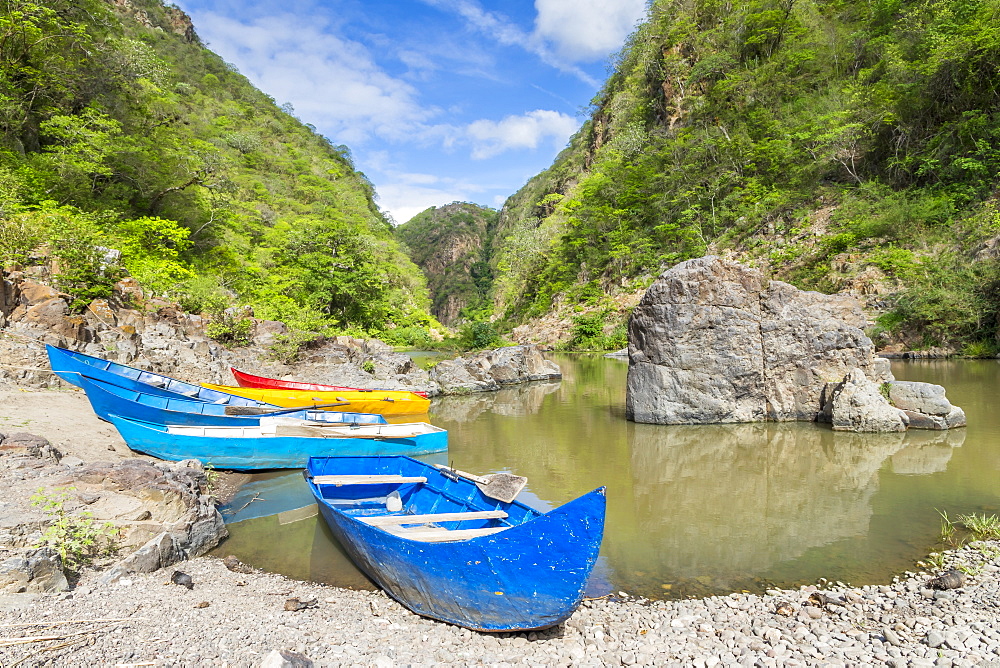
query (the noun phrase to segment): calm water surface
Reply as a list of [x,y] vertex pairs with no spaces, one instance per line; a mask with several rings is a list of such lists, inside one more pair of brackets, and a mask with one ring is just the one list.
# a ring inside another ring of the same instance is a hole
[[[941,510],[950,514],[1000,512],[1000,416],[994,390],[1000,385],[1000,363],[993,361],[893,362],[895,377],[945,385],[950,401],[966,410],[970,427],[949,432],[920,431],[887,435],[833,433],[828,427],[805,423],[692,426],[640,425],[624,420],[626,362],[596,356],[554,355],[565,375],[561,382],[531,384],[494,393],[436,399],[431,408],[430,421],[449,430],[449,453],[427,458],[479,473],[510,470],[530,478],[520,499],[545,511],[603,484],[608,486],[608,517],[600,563],[591,582],[590,595],[620,590],[652,598],[683,597],[815,582],[819,577],[856,584],[886,582],[938,547]],[[316,514],[300,473],[258,475],[224,511],[232,536],[215,553],[232,554],[253,565],[294,577],[358,588],[372,586],[350,563]]]

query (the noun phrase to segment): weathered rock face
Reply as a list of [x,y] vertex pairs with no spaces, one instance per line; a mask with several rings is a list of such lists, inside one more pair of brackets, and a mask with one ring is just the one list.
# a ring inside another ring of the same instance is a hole
[[821,421],[830,422],[835,431],[874,432],[880,433],[907,431],[908,420],[901,410],[893,407],[881,392],[880,385],[868,380],[862,371],[855,369],[840,383],[834,386],[824,406]]
[[910,428],[943,430],[966,426],[966,416],[962,409],[951,404],[946,397],[945,388],[941,386],[922,382],[894,381],[889,384],[888,398],[894,407],[904,412],[908,419]]
[[[282,322],[254,320],[254,345],[228,350],[205,336],[206,319],[166,305],[154,311],[112,307],[107,300],[96,300],[80,315],[68,312],[66,295],[26,277],[23,272],[11,272],[0,285],[0,326],[8,336],[0,336],[0,382],[7,378],[22,386],[59,387],[64,384],[50,371],[43,344],[54,345],[191,382],[233,383],[230,366],[258,375],[332,385],[418,391],[433,395],[494,390],[510,383],[561,377],[557,366],[544,360],[534,346],[478,354],[474,359],[446,364],[436,373],[445,380],[441,384],[409,358],[378,339],[361,340],[347,336],[321,337],[307,345],[296,361],[286,364],[274,359],[267,347],[277,342],[288,330]],[[115,304],[142,297],[122,282],[116,286]],[[450,366],[453,370],[451,377],[444,373]]]
[[69,585],[59,555],[51,548],[42,548],[35,550],[30,550],[19,556],[12,557],[0,562],[0,592],[28,593],[49,593],[69,590]]
[[200,463],[193,460],[175,463],[128,459],[116,464],[100,463],[86,465],[76,457],[60,457],[44,438],[23,433],[0,436],[0,483],[6,491],[0,502],[0,591],[17,592],[61,591],[68,587],[59,556],[47,548],[39,549],[43,532],[50,519],[29,501],[35,493],[60,501],[62,509],[72,516],[86,516],[101,523],[108,522],[117,529],[121,560],[105,574],[104,580],[113,580],[129,573],[148,571],[201,555],[216,546],[228,533],[208,489],[208,482]]
[[561,371],[555,363],[543,357],[538,347],[534,345],[522,345],[505,347],[451,360],[442,361],[431,369],[430,378],[439,385],[442,394],[454,394],[497,390],[502,386],[531,381],[561,379]]
[[802,420],[814,420],[821,409],[821,395],[828,382],[838,381],[856,368],[878,383],[891,379],[887,361],[874,358],[874,346],[862,330],[865,320],[857,301],[850,297],[801,291],[782,282],[767,282],[757,270],[712,256],[684,262],[667,271],[652,285],[635,310],[629,324],[630,366],[627,385],[626,416],[633,421],[665,424]]

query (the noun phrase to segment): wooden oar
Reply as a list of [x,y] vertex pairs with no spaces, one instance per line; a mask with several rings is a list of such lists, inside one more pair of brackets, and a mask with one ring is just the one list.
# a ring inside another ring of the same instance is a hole
[[437,468],[442,470],[446,475],[450,474],[461,477],[474,482],[482,493],[487,496],[508,503],[512,502],[527,483],[527,478],[510,473],[504,472],[479,476],[458,470],[443,464],[434,464]]
[[288,408],[272,409],[256,406],[225,406],[224,411],[225,415],[235,416],[246,415],[274,415],[305,410],[319,409],[349,405],[351,402],[308,405]]

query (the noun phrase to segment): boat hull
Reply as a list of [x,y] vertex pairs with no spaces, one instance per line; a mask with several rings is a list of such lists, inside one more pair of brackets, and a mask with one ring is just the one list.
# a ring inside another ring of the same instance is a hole
[[[98,417],[110,422],[110,415],[118,415],[135,420],[165,425],[210,426],[250,426],[259,425],[260,417],[247,415],[234,416],[225,414],[226,405],[209,403],[181,398],[147,394],[131,390],[80,375],[81,385]],[[300,410],[280,414],[284,417],[332,423],[382,424],[387,422],[382,415],[313,410]]]
[[[490,632],[535,630],[550,627],[567,619],[579,605],[598,555],[604,527],[605,495],[603,487],[543,515],[516,502],[509,505],[483,496],[471,482],[453,480],[418,461],[416,466],[406,463],[395,472],[409,477],[418,473],[429,480],[423,485],[411,485],[403,492],[409,503],[424,485],[440,488],[453,498],[469,499],[473,509],[501,509],[523,522],[493,534],[455,542],[430,543],[409,539],[365,523],[337,506],[343,497],[351,494],[349,487],[310,484],[324,518],[355,564],[391,596],[417,614],[480,631]],[[311,459],[307,471],[315,475],[325,475],[350,469],[350,464]],[[369,488],[357,494],[386,494],[396,487],[382,484],[381,489]]]
[[[365,390],[360,388],[283,380],[263,377],[247,373],[231,367],[231,371],[239,387],[267,389],[286,389],[308,391],[331,391],[336,392]],[[428,395],[424,392],[413,392],[424,398]]]
[[63,380],[78,387],[83,387],[79,377],[84,376],[138,392],[167,397],[181,397],[190,400],[233,405],[261,405],[260,402],[191,384],[170,377],[53,346],[47,344],[46,348],[52,371]]
[[409,455],[428,454],[447,450],[447,431],[443,430],[407,438],[326,438],[291,436],[239,437],[220,437],[170,433],[167,426],[133,420],[116,415],[109,415],[110,420],[131,449],[165,460],[175,461],[197,459],[216,468],[241,471],[304,468],[310,456],[367,456],[405,453]]
[[422,415],[428,412],[431,401],[412,392],[381,390],[332,392],[238,387],[203,383],[203,387],[223,393],[227,393],[270,404],[287,407],[307,407],[331,404],[344,404],[328,409],[365,413],[377,413],[385,416]]

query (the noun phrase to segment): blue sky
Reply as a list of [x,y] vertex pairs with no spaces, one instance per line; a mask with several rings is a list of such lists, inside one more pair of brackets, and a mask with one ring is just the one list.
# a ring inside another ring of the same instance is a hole
[[584,120],[583,113],[608,74],[608,61],[645,14],[646,0],[349,0],[290,0],[282,4],[252,0],[177,0],[178,6],[191,15],[201,40],[280,104],[291,103],[295,115],[335,143],[350,147],[356,166],[375,184],[380,206],[400,224],[426,208],[466,200],[497,208],[530,178],[547,167]]

